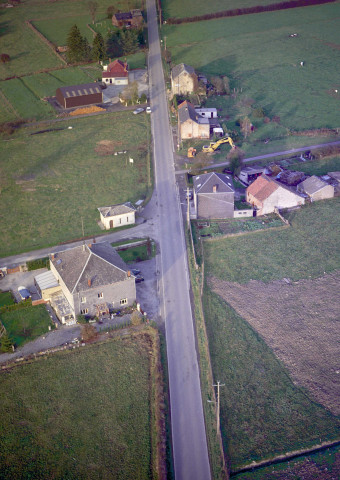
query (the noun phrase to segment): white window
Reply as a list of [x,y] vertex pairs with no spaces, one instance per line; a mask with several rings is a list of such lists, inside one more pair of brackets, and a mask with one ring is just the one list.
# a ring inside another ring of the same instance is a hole
[[99,292],[101,293],[98,293],[98,298],[103,298],[103,292]]
[[81,309],[81,314],[87,314],[88,312],[88,308],[84,308],[86,309]]
[[81,297],[81,303],[86,303],[86,297]]
[[127,304],[128,301],[126,297],[125,299],[121,299],[120,301],[120,305],[124,305]]

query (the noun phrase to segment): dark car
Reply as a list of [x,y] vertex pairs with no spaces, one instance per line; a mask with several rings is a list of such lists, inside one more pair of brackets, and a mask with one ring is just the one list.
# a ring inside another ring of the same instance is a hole
[[131,269],[131,273],[135,276],[140,274],[142,272],[138,269]]
[[140,283],[140,282],[144,281],[144,277],[141,275],[136,275],[135,280],[136,283]]
[[25,300],[31,297],[31,295],[27,288],[23,286],[19,286],[18,288],[18,292],[20,296],[21,300]]

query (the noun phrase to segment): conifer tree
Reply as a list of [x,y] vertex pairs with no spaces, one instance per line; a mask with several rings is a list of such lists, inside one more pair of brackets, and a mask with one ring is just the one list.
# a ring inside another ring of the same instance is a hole
[[82,61],[84,57],[84,42],[79,29],[76,24],[71,27],[67,39],[67,52],[66,54],[68,62],[72,63]]
[[100,62],[100,61],[105,59],[106,57],[105,47],[104,40],[101,34],[97,33],[96,37],[94,38],[92,52],[92,58],[97,61]]

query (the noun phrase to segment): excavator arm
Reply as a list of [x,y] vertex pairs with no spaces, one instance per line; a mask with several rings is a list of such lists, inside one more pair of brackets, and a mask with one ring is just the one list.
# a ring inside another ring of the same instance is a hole
[[220,145],[225,143],[229,143],[233,150],[235,147],[234,143],[232,139],[230,136],[222,138],[216,142],[211,142],[209,146],[203,146],[203,147],[202,151],[208,153],[214,152],[215,150],[219,148]]

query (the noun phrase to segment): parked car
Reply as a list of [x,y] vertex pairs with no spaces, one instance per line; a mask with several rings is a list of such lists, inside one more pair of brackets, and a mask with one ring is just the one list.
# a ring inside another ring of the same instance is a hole
[[31,295],[27,288],[23,286],[19,286],[18,288],[18,292],[21,299],[21,300],[25,300],[32,297],[31,296]]
[[134,114],[138,114],[144,112],[144,108],[138,108],[134,110],[133,113]]
[[142,272],[138,269],[131,269],[131,273],[135,276],[140,274]]
[[146,107],[146,113],[150,114],[151,112],[151,107],[147,106],[149,107]]
[[140,275],[136,275],[135,280],[136,283],[140,283],[140,282],[144,281],[144,277],[143,276],[139,274]]

